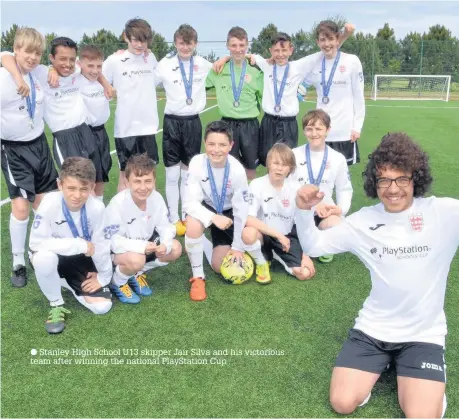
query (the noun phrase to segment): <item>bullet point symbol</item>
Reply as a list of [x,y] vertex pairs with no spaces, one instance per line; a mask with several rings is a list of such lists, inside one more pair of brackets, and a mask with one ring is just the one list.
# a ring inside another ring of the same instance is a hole
[[30,353],[32,353],[30,354],[34,356],[37,355],[37,353],[38,353],[36,349],[32,349]]

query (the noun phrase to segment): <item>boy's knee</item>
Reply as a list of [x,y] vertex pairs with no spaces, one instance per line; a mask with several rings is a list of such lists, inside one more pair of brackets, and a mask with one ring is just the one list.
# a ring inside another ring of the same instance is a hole
[[242,232],[242,240],[245,245],[251,245],[255,243],[257,241],[258,237],[258,232],[255,228],[251,227],[245,227]]

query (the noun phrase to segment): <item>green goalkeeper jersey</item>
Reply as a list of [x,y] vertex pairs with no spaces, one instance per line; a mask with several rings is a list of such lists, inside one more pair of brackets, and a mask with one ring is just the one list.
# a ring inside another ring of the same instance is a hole
[[[245,78],[241,94],[239,99],[240,105],[235,108],[230,69],[230,65],[228,61],[219,75],[212,70],[208,74],[205,87],[210,88],[215,87],[218,106],[222,116],[237,119],[255,118],[259,116],[260,112],[260,106],[263,89],[263,73],[256,68],[247,64]],[[239,84],[242,66],[234,66],[236,89]]]

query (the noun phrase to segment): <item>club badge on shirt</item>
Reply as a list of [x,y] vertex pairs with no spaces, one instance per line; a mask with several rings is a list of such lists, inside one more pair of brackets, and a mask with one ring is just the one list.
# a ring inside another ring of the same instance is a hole
[[421,232],[424,226],[423,213],[415,213],[411,215],[410,215],[409,219],[411,226],[412,230],[417,232]]

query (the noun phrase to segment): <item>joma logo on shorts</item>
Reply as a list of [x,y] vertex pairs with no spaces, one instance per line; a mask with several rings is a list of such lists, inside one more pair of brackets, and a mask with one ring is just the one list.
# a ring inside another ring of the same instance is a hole
[[442,367],[438,365],[430,363],[422,362],[421,368],[424,369],[429,369],[443,371]]

